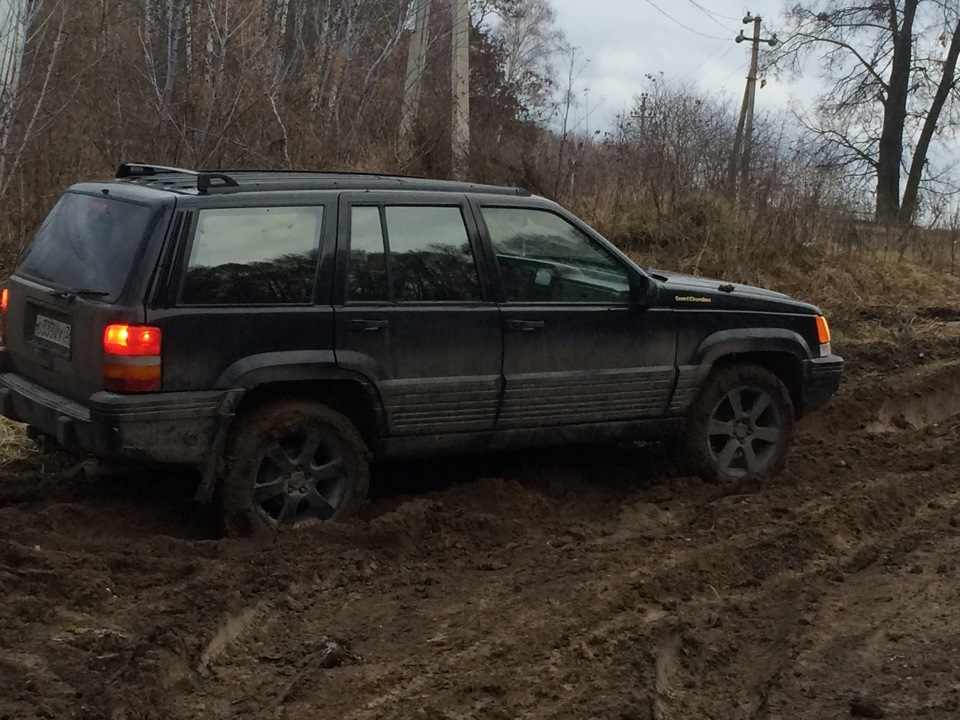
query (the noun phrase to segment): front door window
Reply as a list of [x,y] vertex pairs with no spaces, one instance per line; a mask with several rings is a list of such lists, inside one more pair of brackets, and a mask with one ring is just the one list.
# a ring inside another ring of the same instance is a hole
[[537,209],[484,207],[482,212],[497,259],[504,285],[506,300],[511,303],[623,303],[629,300],[630,287],[627,272],[621,263],[570,222],[551,212]]

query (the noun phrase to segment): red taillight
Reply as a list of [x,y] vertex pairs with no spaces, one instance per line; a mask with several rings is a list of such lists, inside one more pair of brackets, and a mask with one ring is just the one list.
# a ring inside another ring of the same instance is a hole
[[8,306],[9,294],[9,289],[5,287],[0,292],[0,345],[5,346],[6,344],[6,314]]
[[103,339],[104,352],[108,354],[130,357],[159,356],[161,352],[161,344],[162,334],[160,328],[149,326],[118,324],[110,324],[105,329]]
[[120,324],[111,324],[105,328],[103,336],[104,364],[104,383],[105,389],[117,392],[152,392],[161,390],[161,348],[162,334],[160,328],[151,326]]

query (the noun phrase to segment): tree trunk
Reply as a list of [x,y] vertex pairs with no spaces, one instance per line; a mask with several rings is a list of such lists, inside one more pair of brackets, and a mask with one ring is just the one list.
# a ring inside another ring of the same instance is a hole
[[165,82],[162,97],[162,110],[161,119],[168,117],[171,109],[177,71],[178,58],[181,48],[181,43],[184,15],[186,10],[187,0],[182,0],[178,3],[173,0],[168,0],[167,55]]
[[898,216],[900,193],[900,168],[903,152],[903,136],[907,111],[913,43],[913,25],[919,0],[905,0],[903,16],[899,29],[893,32],[894,51],[887,96],[884,102],[883,123],[879,145],[877,168],[876,217],[880,221],[890,221]]
[[911,164],[907,182],[899,214],[901,222],[908,224],[912,222],[918,208],[918,193],[925,166],[930,143],[938,124],[944,106],[951,92],[956,87],[956,71],[960,50],[960,21],[958,21],[949,48],[942,75],[936,93],[926,117]]

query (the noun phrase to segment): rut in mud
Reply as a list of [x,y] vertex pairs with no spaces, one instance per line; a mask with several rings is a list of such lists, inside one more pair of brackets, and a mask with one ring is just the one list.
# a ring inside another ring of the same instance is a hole
[[658,447],[533,453],[381,467],[373,501],[362,521],[254,541],[219,540],[212,519],[191,503],[189,479],[165,476],[77,477],[61,469],[4,477],[0,488],[0,718],[611,718],[665,720],[685,718],[825,718],[880,711],[888,718],[953,718],[960,714],[960,682],[953,662],[960,634],[954,621],[960,542],[960,365],[950,363],[948,348],[893,364],[867,348],[841,348],[852,362],[850,377],[831,407],[801,425],[788,470],[775,482],[730,493],[677,474]]

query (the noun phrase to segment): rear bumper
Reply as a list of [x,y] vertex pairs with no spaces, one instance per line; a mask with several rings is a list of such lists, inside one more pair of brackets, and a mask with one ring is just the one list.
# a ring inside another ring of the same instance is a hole
[[0,378],[0,413],[10,419],[31,425],[69,451],[88,453],[101,458],[137,459],[168,463],[199,465],[208,460],[224,418],[231,415],[240,391],[218,391],[124,395],[102,392],[92,395],[87,404],[81,404],[50,391],[14,373],[1,373]]
[[834,355],[808,360],[804,364],[804,379],[800,415],[806,415],[824,406],[839,388],[842,376],[844,362],[842,358]]

